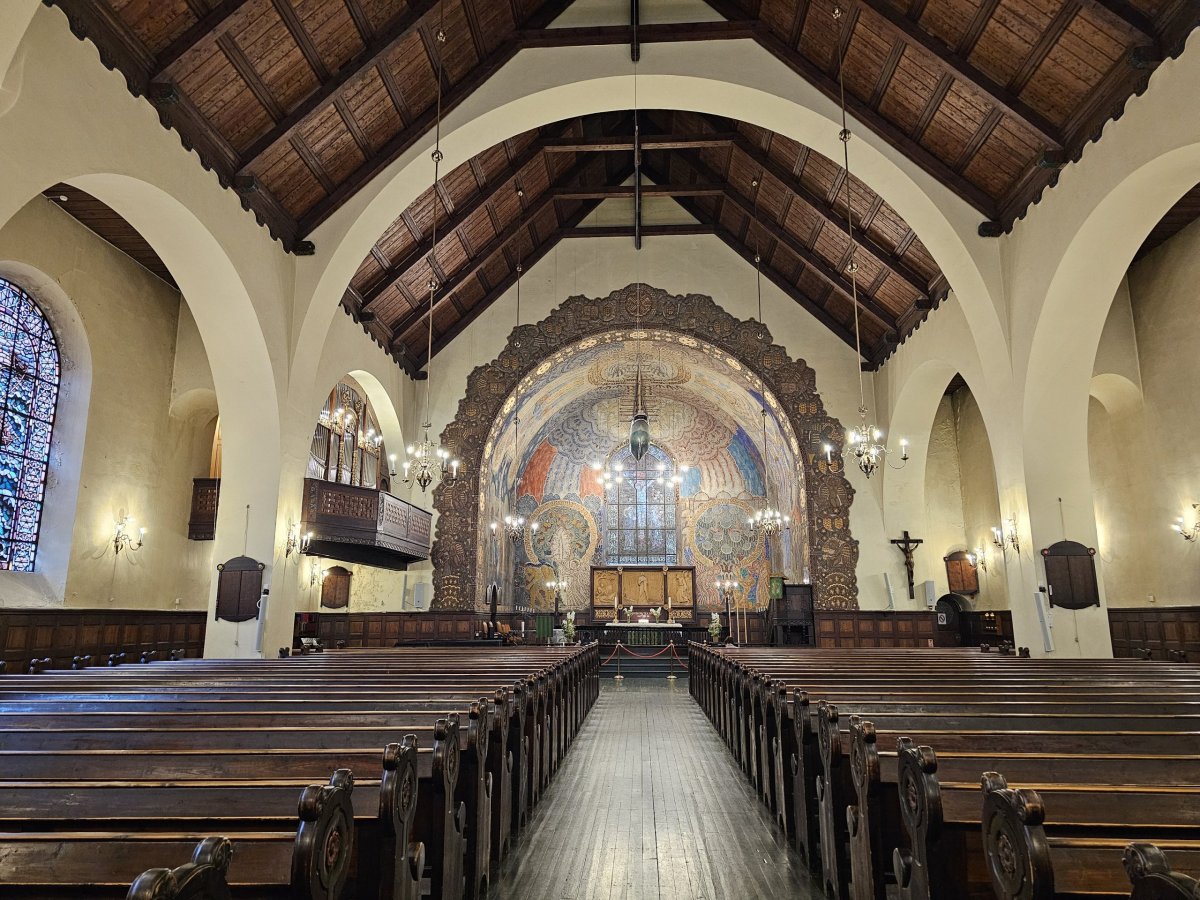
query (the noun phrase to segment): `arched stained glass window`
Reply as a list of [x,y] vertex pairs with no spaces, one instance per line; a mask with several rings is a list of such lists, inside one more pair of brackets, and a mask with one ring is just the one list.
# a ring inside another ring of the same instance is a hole
[[15,285],[0,279],[0,388],[3,398],[3,419],[0,423],[0,569],[25,572],[34,570],[48,462],[60,377],[60,364],[56,340],[45,316],[31,297]]
[[659,447],[652,445],[640,461],[635,461],[627,446],[622,448],[610,458],[609,467],[613,470],[621,466],[622,481],[607,488],[606,562],[610,565],[669,565],[677,563],[678,539],[675,489],[673,485],[659,483],[662,470],[673,471],[672,459]]

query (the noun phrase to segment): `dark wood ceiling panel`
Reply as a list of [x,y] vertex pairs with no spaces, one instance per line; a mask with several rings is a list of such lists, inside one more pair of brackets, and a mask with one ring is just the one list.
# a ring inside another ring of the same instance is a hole
[[1135,259],[1139,259],[1168,240],[1176,234],[1200,218],[1200,183],[1176,202],[1150,233],[1136,254]]
[[[572,0],[178,0],[47,0],[66,11],[76,32],[95,40],[104,64],[121,69],[133,93],[145,96],[219,177],[289,250],[312,252],[305,236],[429,131],[434,121],[437,58],[444,64],[443,113],[451,111],[524,47],[621,43],[631,36],[623,26],[545,29]],[[1099,130],[1200,21],[1200,4],[1188,0],[839,0],[842,15],[834,17],[835,0],[704,0],[728,22],[646,25],[638,33],[639,42],[752,38],[801,78],[835,100],[842,57],[851,115],[978,209],[991,234],[1009,226]],[[555,178],[571,161],[546,160],[547,178]],[[491,159],[476,162],[475,180],[487,182]],[[611,116],[590,120],[593,130],[611,121]],[[715,157],[705,163],[723,174]]]
[[[336,72],[352,59],[363,47],[362,39],[346,4],[332,4],[322,0],[295,0],[295,13],[304,34],[308,35],[324,70],[322,74],[326,77],[332,72]],[[277,9],[285,9],[294,0],[274,0]]]
[[167,48],[172,41],[184,33],[197,20],[187,0],[119,0],[113,3],[113,9],[128,25],[133,35],[144,44],[152,54],[158,54]]
[[391,98],[378,69],[372,68],[361,81],[347,88],[343,96],[346,109],[366,138],[372,153],[384,144],[389,137],[403,127],[404,122]]
[[171,273],[145,238],[119,214],[102,202],[86,192],[67,184],[59,183],[45,190],[43,195],[78,222],[176,290],[177,285]]

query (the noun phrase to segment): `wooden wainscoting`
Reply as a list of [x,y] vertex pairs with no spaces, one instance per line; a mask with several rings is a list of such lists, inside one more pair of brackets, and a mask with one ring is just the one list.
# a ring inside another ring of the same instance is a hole
[[839,648],[910,648],[935,646],[936,632],[936,615],[932,612],[866,611],[861,610],[815,610],[815,624],[818,647]]
[[1108,608],[1114,657],[1133,657],[1136,650],[1147,649],[1151,651],[1151,658],[1167,661],[1172,659],[1172,650],[1184,654],[1187,662],[1200,663],[1200,606],[1162,606],[1164,607]]
[[[490,618],[484,613],[392,612],[351,613],[318,612],[296,614],[295,638],[303,637],[317,637],[325,647],[333,648],[343,641],[347,647],[391,647],[399,641],[406,643],[426,641],[470,641],[486,628]],[[510,615],[499,615],[500,621],[508,621]]]
[[157,651],[159,658],[166,659],[171,650],[183,649],[188,657],[202,656],[207,615],[202,611],[190,612],[76,609],[0,609],[0,656],[5,672],[25,672],[31,659],[51,658],[53,668],[68,668],[75,656],[91,655],[96,666],[110,654],[125,652],[127,663],[136,663],[143,651]]

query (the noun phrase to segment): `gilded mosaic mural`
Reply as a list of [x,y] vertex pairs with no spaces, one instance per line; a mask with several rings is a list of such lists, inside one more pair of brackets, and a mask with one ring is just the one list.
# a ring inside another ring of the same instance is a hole
[[[563,606],[582,610],[590,603],[590,565],[605,565],[606,499],[590,463],[605,462],[626,440],[631,401],[629,387],[640,353],[655,445],[675,464],[688,464],[677,502],[678,564],[695,565],[700,609],[717,606],[712,582],[721,567],[732,564],[742,580],[738,602],[751,606],[766,602],[767,561],[762,542],[746,526],[746,517],[760,506],[769,479],[772,503],[793,515],[793,530],[771,553],[775,568],[797,581],[806,569],[812,578],[819,607],[854,608],[857,544],[848,533],[847,514],[852,492],[836,456],[832,472],[819,448],[825,442],[840,446],[843,428],[823,411],[811,368],[788,358],[759,323],[736,321],[705,296],[678,297],[644,286],[630,286],[600,300],[572,296],[541,322],[516,329],[498,359],[472,372],[456,418],[441,436],[463,458],[467,479],[435,489],[439,531],[433,549],[436,608],[463,609],[482,604],[484,585],[494,579],[512,586],[512,604],[545,609],[554,602],[544,582],[555,575],[569,580]],[[536,536],[528,532],[522,546],[490,540],[489,522],[514,508],[542,526]],[[521,446],[514,452],[512,426],[517,381],[521,381]],[[642,331],[629,329],[640,294]],[[763,405],[771,454],[762,458]]]

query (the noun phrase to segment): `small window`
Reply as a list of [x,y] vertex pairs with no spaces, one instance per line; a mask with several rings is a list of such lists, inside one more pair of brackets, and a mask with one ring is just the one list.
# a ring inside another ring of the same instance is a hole
[[28,294],[9,282],[0,279],[0,388],[3,392],[3,420],[0,424],[0,569],[23,572],[34,571],[60,376],[59,352],[53,332],[41,309]]

